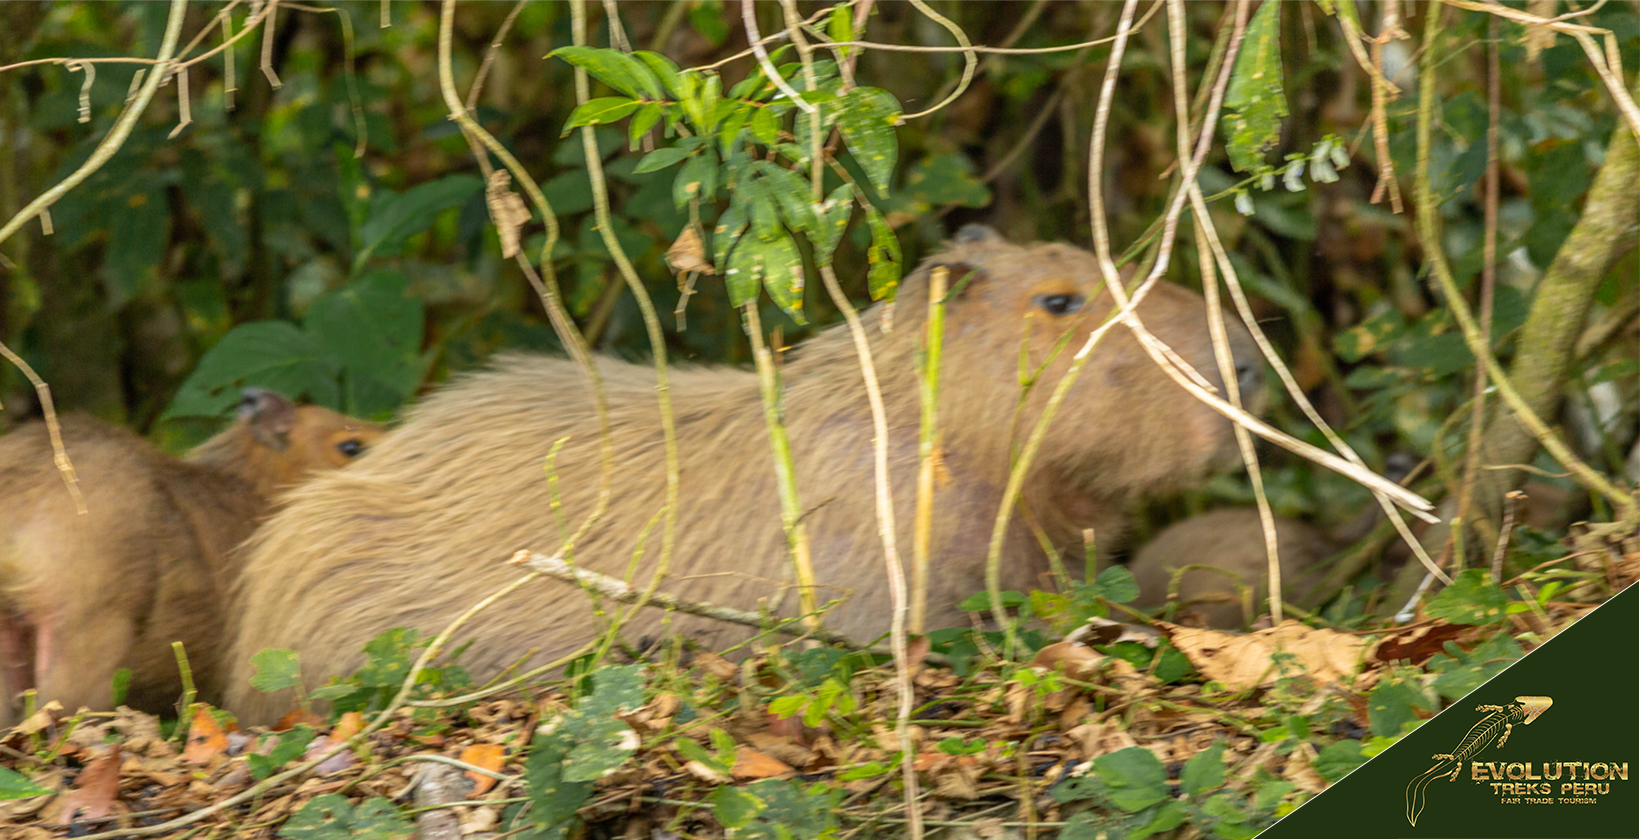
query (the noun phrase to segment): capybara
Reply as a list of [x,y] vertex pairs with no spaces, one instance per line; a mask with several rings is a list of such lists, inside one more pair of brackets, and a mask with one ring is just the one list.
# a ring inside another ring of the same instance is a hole
[[219,684],[231,550],[248,536],[280,489],[315,471],[347,464],[382,434],[376,426],[315,406],[297,406],[275,392],[247,388],[235,423],[179,461],[129,431],[86,416],[68,415],[61,419],[63,440],[77,472],[87,511],[81,515],[59,476],[45,426],[37,421],[0,438],[0,662],[0,727],[13,721],[21,691],[35,687],[40,703],[57,699],[66,709],[110,707],[113,674],[121,667],[132,670],[127,703],[157,713],[176,701],[182,687],[170,642],[183,641],[197,685],[211,693]]
[[[599,423],[576,367],[567,360],[504,354],[486,371],[457,380],[409,410],[404,425],[355,468],[317,478],[298,489],[248,544],[235,606],[240,628],[232,647],[228,707],[249,721],[268,721],[288,709],[289,697],[260,694],[249,685],[250,657],[264,648],[295,648],[309,685],[359,666],[365,642],[398,625],[433,633],[521,572],[504,561],[521,548],[551,553],[595,504],[599,472]],[[891,471],[903,547],[911,544],[919,417],[917,371],[930,269],[944,265],[957,294],[948,307],[939,411],[946,481],[936,491],[928,620],[931,628],[968,624],[957,601],[984,588],[984,558],[1008,474],[1022,340],[1033,365],[1041,364],[1067,330],[1074,335],[1031,393],[1018,429],[1022,441],[1087,333],[1111,312],[1094,256],[1066,244],[1011,245],[989,228],[970,226],[903,280],[892,331],[883,332],[880,306],[863,314],[888,413]],[[1049,429],[1023,490],[1030,512],[1057,544],[1075,545],[1083,527],[1116,529],[1126,506],[1139,492],[1189,486],[1236,460],[1230,423],[1165,377],[1124,328],[1107,334]],[[783,594],[782,614],[792,615],[799,598],[784,588],[792,579],[757,376],[744,370],[674,368],[670,382],[681,462],[676,550],[664,589],[679,596],[746,609]],[[888,631],[890,610],[874,507],[872,419],[854,345],[845,325],[822,332],[785,355],[784,406],[821,602],[848,595],[825,619],[827,626],[864,642]],[[664,451],[653,369],[606,359],[599,362],[612,414],[616,483],[609,511],[575,547],[574,564],[621,578],[638,548],[644,549],[634,581],[647,585],[659,548],[659,524],[640,537],[664,506]],[[572,584],[542,579],[477,614],[456,638],[474,640],[459,661],[475,675],[489,676],[533,651],[537,662],[573,652],[599,629],[587,596]],[[1203,300],[1193,292],[1162,282],[1137,309],[1150,329],[1206,377],[1217,383]],[[1004,588],[1036,587],[1048,565],[1027,527],[1017,525],[1005,547]],[[710,646],[745,637],[745,629],[678,614],[670,627]],[[1232,326],[1245,394],[1262,387],[1250,337]],[[664,613],[651,608],[622,630],[631,642],[658,632]],[[564,510],[554,512],[545,466],[555,442],[566,439],[554,462]]]
[[[1225,629],[1239,628],[1254,616],[1268,612],[1267,556],[1262,525],[1256,508],[1226,508],[1213,510],[1175,523],[1146,543],[1128,565],[1142,591],[1138,604],[1149,608],[1164,604],[1172,571],[1187,565],[1203,565],[1234,574],[1234,578],[1210,569],[1190,569],[1180,577],[1178,592],[1180,603],[1203,615],[1209,627]],[[1338,550],[1342,546],[1310,525],[1276,515],[1275,522],[1284,591],[1292,593],[1300,575]],[[1253,589],[1253,616],[1246,616],[1237,583]]]

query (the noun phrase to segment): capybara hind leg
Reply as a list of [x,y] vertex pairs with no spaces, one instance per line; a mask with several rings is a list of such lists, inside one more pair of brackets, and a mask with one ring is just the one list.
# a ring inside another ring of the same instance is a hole
[[107,710],[113,707],[112,685],[114,673],[126,659],[136,631],[134,620],[121,616],[101,616],[93,618],[81,615],[69,619],[41,622],[37,625],[35,675],[39,703],[57,700],[69,714],[83,706],[96,710]]

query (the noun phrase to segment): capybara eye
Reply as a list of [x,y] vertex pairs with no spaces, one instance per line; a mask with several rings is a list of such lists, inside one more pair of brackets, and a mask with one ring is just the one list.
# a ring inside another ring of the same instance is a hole
[[354,439],[348,439],[338,443],[335,448],[345,456],[350,458],[355,457],[363,451],[364,447],[361,441]]
[[1079,310],[1086,299],[1080,294],[1051,294],[1037,296],[1037,302],[1044,310],[1054,315],[1060,315]]

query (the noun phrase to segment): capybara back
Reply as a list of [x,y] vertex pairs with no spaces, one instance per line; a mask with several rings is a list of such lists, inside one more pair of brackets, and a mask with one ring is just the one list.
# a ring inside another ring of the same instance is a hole
[[[550,554],[596,503],[600,426],[577,369],[567,360],[504,354],[487,370],[455,381],[411,409],[402,427],[356,467],[307,482],[250,542],[235,609],[242,620],[233,650],[229,706],[251,721],[276,718],[290,701],[251,690],[249,657],[266,648],[296,648],[309,685],[362,664],[361,646],[385,630],[402,625],[432,633],[520,573],[503,561],[521,548]],[[880,307],[864,314],[888,413],[891,472],[903,546],[910,546],[919,409],[916,373],[929,270],[945,265],[952,283],[968,278],[948,307],[940,417],[945,472],[935,507],[929,623],[936,627],[966,623],[955,603],[983,588],[986,547],[1007,479],[1011,428],[1028,431],[1081,341],[1111,310],[1092,254],[1061,244],[1013,245],[985,228],[969,228],[904,280],[891,332],[882,331]],[[1235,461],[1230,424],[1167,379],[1123,329],[1108,333],[1047,433],[1022,494],[1035,519],[1058,545],[1074,545],[1083,527],[1115,528],[1134,493],[1190,485]],[[789,616],[796,607],[758,383],[755,374],[731,369],[674,368],[671,383],[681,465],[675,553],[663,589],[684,597],[751,610],[763,599]],[[821,600],[848,597],[825,617],[827,625],[864,642],[887,630],[889,609],[873,500],[872,420],[851,337],[838,326],[798,346],[783,365],[784,406]],[[640,548],[635,583],[648,584],[659,550],[658,517],[665,503],[664,450],[652,368],[603,359],[614,436],[615,484],[609,510],[574,548],[573,563],[620,578]],[[577,586],[541,579],[476,615],[457,637],[474,640],[459,661],[486,677],[534,650],[537,662],[566,654],[592,638],[602,622]],[[1201,297],[1162,283],[1138,309],[1148,326],[1211,381],[1218,381]],[[1037,586],[1046,561],[1027,530],[1015,526],[1005,547],[1004,588]],[[1067,331],[1071,348],[1055,356],[1014,426],[1022,340],[1033,366],[1044,363]],[[743,630],[679,614],[668,627],[712,646],[745,636]],[[647,609],[621,631],[632,642],[662,629],[663,612]],[[549,451],[563,439],[553,464],[563,508],[555,511],[547,473]],[[1232,326],[1238,359],[1251,359],[1247,334]],[[1244,389],[1257,390],[1259,368],[1243,365]]]
[[[1213,570],[1191,569],[1180,575],[1178,598],[1188,608],[1203,615],[1208,626],[1223,629],[1239,628],[1254,616],[1268,612],[1267,593],[1268,562],[1263,529],[1258,512],[1253,508],[1222,508],[1177,522],[1146,543],[1128,565],[1142,592],[1138,603],[1147,608],[1165,603],[1172,572],[1187,565],[1206,565],[1232,574],[1228,575]],[[1284,591],[1292,593],[1300,575],[1336,551],[1338,546],[1323,533],[1302,522],[1277,516],[1275,522]],[[1252,615],[1246,614],[1238,584],[1252,590]]]
[[183,641],[197,683],[210,694],[219,684],[229,552],[246,537],[267,508],[271,493],[315,470],[332,468],[351,459],[381,434],[376,427],[315,406],[297,406],[271,392],[248,388],[235,424],[178,461],[127,430],[81,415],[61,417],[62,437],[78,476],[87,511],[81,515],[58,474],[45,424],[34,422],[0,438],[0,620],[1,689],[0,726],[10,724],[20,692],[34,687],[41,703],[55,699],[71,711],[80,706],[108,708],[116,669],[132,670],[127,703],[157,713],[175,700],[182,690],[170,642]]

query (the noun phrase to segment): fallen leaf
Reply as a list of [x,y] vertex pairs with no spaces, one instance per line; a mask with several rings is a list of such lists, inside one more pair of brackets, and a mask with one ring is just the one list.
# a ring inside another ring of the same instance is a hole
[[[458,757],[462,762],[476,766],[492,772],[499,772],[505,761],[505,748],[497,744],[475,744],[464,749]],[[493,788],[497,781],[494,777],[467,769],[464,774],[476,784],[472,795],[482,794]]]
[[197,709],[191,722],[184,752],[181,759],[184,763],[196,765],[208,765],[220,757],[224,757],[229,745],[228,736],[207,707],[201,707]]
[[363,715],[357,711],[343,714],[328,736],[333,743],[339,743],[350,739],[363,729],[366,723]]
[[737,779],[758,779],[772,777],[791,772],[793,768],[773,757],[752,748],[742,746],[737,749],[736,760],[730,774]]
[[1045,668],[1049,670],[1060,670],[1069,678],[1080,681],[1088,681],[1097,671],[1099,664],[1105,657],[1086,645],[1076,642],[1063,641],[1045,646],[1036,655],[1032,662],[1033,666]]
[[685,226],[664,257],[674,273],[693,272],[707,274],[716,274],[715,267],[706,257],[703,242],[697,230],[692,226]]
[[729,776],[696,760],[687,760],[684,765],[684,769],[692,775],[701,780],[713,784],[727,784],[732,780]]
[[14,730],[25,735],[31,735],[44,730],[54,724],[58,713],[63,711],[63,707],[56,699],[48,702],[27,718],[15,726]]
[[1441,623],[1433,626],[1406,631],[1384,638],[1375,649],[1373,657],[1377,661],[1387,663],[1406,659],[1415,665],[1421,665],[1437,652],[1441,652],[1445,642],[1454,639],[1470,628],[1464,626]]
[[1298,668],[1321,684],[1331,683],[1358,672],[1368,644],[1361,638],[1329,629],[1315,629],[1290,618],[1277,627],[1246,634],[1191,628],[1165,623],[1159,623],[1172,642],[1204,677],[1218,681],[1233,690],[1272,686],[1277,678],[1295,674],[1283,674],[1275,665],[1272,655],[1280,651],[1294,657]]
[[119,784],[121,760],[121,746],[115,743],[107,754],[92,761],[80,774],[76,781],[76,786],[65,797],[59,819],[59,825],[67,826],[81,819],[93,819],[107,816],[114,807]]
[[1327,788],[1327,783],[1313,767],[1312,762],[1316,755],[1314,748],[1309,743],[1301,743],[1288,758],[1283,776],[1294,783],[1298,789],[1311,793],[1317,793]]
[[289,731],[298,725],[306,725],[316,728],[323,725],[325,721],[323,717],[305,708],[299,708],[291,711],[283,717],[272,727],[272,731],[279,732]]

